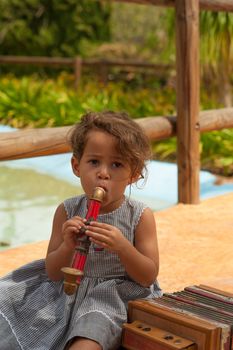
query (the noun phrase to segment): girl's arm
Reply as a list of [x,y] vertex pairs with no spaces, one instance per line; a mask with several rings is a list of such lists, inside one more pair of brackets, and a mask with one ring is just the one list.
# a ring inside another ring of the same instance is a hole
[[135,247],[129,241],[125,246],[118,254],[122,263],[125,267],[126,271],[131,278],[140,284],[146,287],[151,285],[156,279],[159,271],[159,255],[157,238],[156,227],[154,216],[153,212],[148,208],[146,208],[143,213],[137,226],[135,234]]
[[80,227],[84,225],[84,220],[77,216],[71,219],[67,220],[67,216],[63,204],[60,204],[56,210],[54,217],[53,222],[52,232],[48,248],[45,262],[46,266],[46,270],[48,275],[51,280],[57,281],[63,278],[63,275],[61,271],[62,267],[70,266],[74,255],[76,243],[76,238]]
[[148,208],[146,208],[143,213],[137,226],[135,234],[135,247],[130,243],[116,227],[107,224],[95,222],[91,222],[90,227],[89,225],[86,233],[93,242],[109,250],[117,253],[129,276],[138,283],[146,287],[151,285],[156,279],[159,269],[159,258],[156,228],[153,212]]

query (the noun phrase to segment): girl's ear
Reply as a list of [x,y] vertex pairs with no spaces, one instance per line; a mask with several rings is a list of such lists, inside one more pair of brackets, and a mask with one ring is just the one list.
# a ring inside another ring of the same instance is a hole
[[132,184],[138,181],[140,177],[140,174],[137,174],[133,176],[129,179],[128,185]]
[[71,161],[72,169],[74,174],[78,177],[79,177],[79,172],[80,174],[79,168],[79,164],[78,159],[74,156],[72,156]]

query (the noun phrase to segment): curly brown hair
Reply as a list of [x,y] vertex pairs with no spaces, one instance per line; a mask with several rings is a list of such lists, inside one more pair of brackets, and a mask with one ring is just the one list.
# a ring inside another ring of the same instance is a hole
[[90,112],[82,116],[81,121],[74,126],[68,136],[68,140],[73,151],[73,155],[80,160],[83,154],[86,145],[88,132],[94,129],[100,130],[106,132],[115,137],[118,141],[117,150],[120,154],[129,164],[132,172],[132,176],[140,176],[144,179],[144,175],[147,172],[146,163],[151,157],[151,149],[149,140],[139,124],[129,117],[127,113],[121,112],[105,111],[103,112]]

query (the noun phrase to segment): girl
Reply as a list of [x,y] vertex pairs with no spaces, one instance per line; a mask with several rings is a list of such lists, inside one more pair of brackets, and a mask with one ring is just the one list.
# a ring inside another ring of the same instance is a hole
[[[36,261],[13,272],[0,281],[0,350],[23,349],[57,350],[61,349],[79,350],[109,350],[118,348],[120,344],[122,324],[127,321],[127,301],[142,298],[150,298],[162,295],[156,280],[159,269],[159,257],[154,216],[151,210],[142,203],[131,199],[124,195],[126,187],[131,185],[143,177],[146,162],[150,156],[150,147],[149,142],[139,125],[123,113],[104,112],[102,113],[89,113],[83,116],[80,123],[74,127],[70,136],[70,141],[73,151],[71,162],[74,174],[79,177],[85,194],[68,199],[58,206],[54,216],[52,232],[45,261]],[[64,294],[61,267],[70,266],[75,252],[76,240],[79,231],[85,224],[85,216],[89,200],[96,186],[104,188],[105,194],[98,219],[85,228],[91,243],[82,280],[76,295],[68,296]],[[94,249],[96,244],[104,250]]]

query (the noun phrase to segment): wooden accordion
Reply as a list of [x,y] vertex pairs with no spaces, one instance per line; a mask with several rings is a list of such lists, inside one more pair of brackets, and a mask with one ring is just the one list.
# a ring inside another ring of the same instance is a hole
[[184,290],[173,293],[165,293],[162,297],[151,300],[142,299],[129,302],[129,321],[123,327],[123,333],[122,344],[125,349],[136,350],[233,350],[233,294],[221,291],[204,285],[185,287]]

